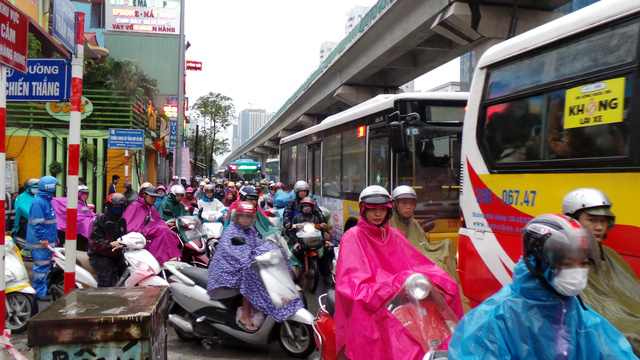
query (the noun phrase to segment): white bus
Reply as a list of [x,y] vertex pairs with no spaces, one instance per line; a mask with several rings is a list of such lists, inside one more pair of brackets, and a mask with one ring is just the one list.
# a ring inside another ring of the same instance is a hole
[[419,199],[415,217],[422,222],[434,222],[436,226],[430,233],[433,240],[451,238],[456,243],[459,225],[459,166],[462,126],[468,93],[407,93],[396,95],[380,95],[354,107],[327,118],[319,124],[282,139],[280,143],[280,179],[290,191],[297,180],[308,181],[312,193],[319,198],[319,204],[331,210],[335,238],[341,238],[345,222],[351,219],[357,219],[359,213],[358,198],[362,189],[369,185],[381,185],[390,191],[398,185],[410,185],[416,190]]
[[640,275],[640,219],[637,215],[640,194],[637,188],[640,183],[640,142],[632,140],[640,133],[639,43],[640,39],[640,1],[614,0],[599,2],[492,47],[480,59],[474,76],[464,125],[462,153],[462,187],[460,204],[464,222],[459,234],[459,272],[465,294],[476,304],[490,296],[511,280],[514,265],[522,254],[521,230],[531,218],[544,213],[560,213],[562,199],[569,191],[583,187],[595,187],[605,192],[614,204],[616,223],[605,244],[616,250],[635,271]]

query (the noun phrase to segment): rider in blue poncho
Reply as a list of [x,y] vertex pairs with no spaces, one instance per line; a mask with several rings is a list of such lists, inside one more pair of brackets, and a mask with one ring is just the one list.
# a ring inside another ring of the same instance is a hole
[[598,247],[591,233],[582,228],[577,221],[560,215],[548,214],[536,217],[523,228],[524,254],[514,269],[513,284],[508,285],[467,314],[461,321],[452,337],[449,347],[449,359],[638,359],[633,353],[629,341],[605,319],[582,303],[578,296],[586,286],[590,262],[597,267],[600,261]]

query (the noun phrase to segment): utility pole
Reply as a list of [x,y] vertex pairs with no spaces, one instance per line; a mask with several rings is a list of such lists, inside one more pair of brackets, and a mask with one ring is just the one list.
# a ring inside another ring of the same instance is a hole
[[180,4],[181,8],[180,20],[179,47],[178,92],[178,109],[177,126],[176,147],[175,174],[180,178],[183,176],[189,176],[189,174],[182,174],[182,159],[183,137],[184,125],[183,127],[184,119],[184,96],[185,88],[184,90],[185,74],[185,45],[184,28],[185,0],[181,0]]

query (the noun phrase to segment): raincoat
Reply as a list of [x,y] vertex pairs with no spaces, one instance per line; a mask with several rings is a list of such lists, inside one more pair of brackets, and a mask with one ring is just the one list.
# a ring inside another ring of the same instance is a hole
[[[143,234],[148,241],[145,247],[158,261],[160,265],[172,258],[176,258],[182,256],[177,246],[178,240],[177,236],[164,222],[157,211],[154,206],[149,206],[143,198],[138,198],[134,203],[128,206],[122,216],[126,220],[127,232],[139,232]],[[150,215],[150,221],[146,226],[144,223],[147,215]]]
[[350,360],[368,359],[422,359],[424,352],[421,347],[398,320],[385,308],[386,304],[401,288],[408,276],[417,272],[425,274],[442,292],[444,297],[456,316],[462,317],[463,313],[457,284],[441,269],[413,247],[399,230],[390,227],[388,222],[379,227],[373,225],[360,216],[357,225],[346,232],[342,238],[336,276],[336,306],[335,317],[336,345],[338,350],[345,346],[345,354]]
[[26,238],[26,226],[28,222],[29,216],[29,212],[31,204],[35,198],[35,195],[31,193],[31,189],[35,188],[37,192],[37,184],[34,186],[28,187],[16,198],[15,205],[15,216],[14,225],[12,231],[17,233],[17,237]]
[[225,196],[225,197],[223,201],[223,205],[226,207],[230,207],[238,198],[238,192],[234,189],[229,189],[231,188],[227,189],[227,190],[232,192],[233,196],[233,200],[231,200]]
[[[170,193],[166,198],[160,205],[157,211],[160,214],[163,221],[167,221],[171,219],[176,218],[183,216],[187,216],[190,214],[186,210],[184,205],[181,202],[177,201],[174,194]],[[164,210],[171,210],[171,215],[164,214]]]
[[206,212],[213,211],[222,212],[226,208],[220,201],[213,197],[211,198],[204,196],[202,199],[198,200],[197,204],[199,211],[197,212],[201,215]]
[[47,281],[46,276],[51,267],[51,262],[52,252],[47,248],[41,247],[41,241],[47,241],[51,247],[57,243],[56,214],[51,202],[53,194],[47,191],[40,190],[31,204],[27,229],[27,234],[25,247],[31,249],[34,262],[33,269],[33,275],[34,279],[33,286],[36,291],[36,297],[39,298],[45,296],[47,292]]
[[[97,214],[91,210],[85,202],[78,198],[77,211],[77,234],[81,235],[88,239],[90,237],[94,220],[97,216]],[[57,219],[57,231],[66,231],[67,198],[65,197],[52,198],[52,204],[56,213]]]
[[640,281],[634,272],[621,256],[612,249],[606,246],[602,246],[603,261],[601,263],[601,267],[597,272],[592,269],[589,273],[589,280],[586,288],[580,295],[586,304],[609,321],[624,335],[631,344],[636,356],[640,356]]
[[[209,278],[207,289],[215,298],[215,289],[223,287],[238,289],[243,296],[255,307],[280,323],[303,307],[303,301],[299,298],[280,308],[276,308],[258,275],[251,265],[253,256],[262,254],[273,249],[283,249],[269,241],[264,242],[260,238],[257,229],[253,226],[246,230],[235,223],[231,223],[223,233],[215,253],[209,265]],[[245,239],[245,245],[233,245],[230,240],[237,235]]]
[[496,294],[486,300],[463,318],[453,334],[449,347],[449,359],[636,359],[628,342],[608,321],[591,309],[584,310],[576,297],[566,297],[557,295],[546,288],[528,269],[521,259],[514,268],[514,283],[505,286]]
[[466,313],[471,310],[470,304],[463,292],[457,269],[457,265],[453,248],[453,242],[449,239],[445,239],[441,241],[434,242],[430,242],[421,226],[415,219],[411,218],[406,221],[395,212],[389,222],[390,226],[399,230],[403,233],[412,245],[447,273],[459,286],[464,312]]

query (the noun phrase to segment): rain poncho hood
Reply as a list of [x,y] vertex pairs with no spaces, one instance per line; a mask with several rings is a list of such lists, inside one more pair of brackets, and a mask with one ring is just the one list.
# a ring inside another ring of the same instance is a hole
[[522,259],[515,265],[513,284],[508,285],[467,314],[461,321],[452,337],[449,347],[449,359],[636,359],[628,342],[608,321],[591,309],[583,309],[577,298],[560,296],[547,289],[527,268]]
[[602,246],[602,261],[597,273],[592,269],[589,274],[589,280],[586,288],[580,295],[586,304],[613,324],[630,342],[636,355],[640,357],[640,281],[631,268],[619,254],[607,246]]
[[273,206],[279,209],[283,209],[291,198],[290,198],[289,194],[288,194],[282,190],[278,190],[274,195],[273,202]]
[[468,299],[464,296],[460,282],[459,276],[457,270],[457,265],[453,248],[453,244],[450,238],[435,242],[430,242],[420,224],[414,218],[405,219],[400,216],[395,210],[394,214],[389,222],[390,226],[399,230],[403,233],[412,245],[423,254],[442,269],[455,281],[459,284],[459,288],[463,304],[463,308],[465,313],[471,309]]
[[408,276],[417,272],[425,274],[441,291],[447,303],[459,318],[463,315],[462,307],[457,284],[441,269],[413,247],[399,230],[389,227],[388,222],[381,227],[370,224],[361,215],[356,226],[348,230],[342,238],[338,260],[336,280],[336,308],[335,317],[337,350],[346,345],[345,354],[351,360],[368,359],[422,359],[424,353],[421,347],[398,320],[384,306],[400,289]]
[[[177,201],[174,194],[170,193],[166,198],[159,206],[157,210],[163,220],[166,221],[171,219],[189,215],[184,206],[181,202]],[[171,215],[164,214],[164,210],[171,210]]]
[[[139,232],[143,234],[148,241],[145,247],[158,261],[161,264],[172,258],[180,257],[181,255],[177,247],[178,241],[177,235],[164,222],[157,211],[154,206],[149,206],[144,199],[138,198],[135,202],[128,206],[122,216],[126,220],[127,232]],[[145,226],[144,222],[147,215],[150,215],[150,222]]]
[[[236,223],[232,223],[224,230],[216,251],[209,265],[209,281],[206,289],[216,298],[215,288],[226,287],[239,289],[240,293],[247,298],[252,305],[280,323],[303,307],[302,299],[297,299],[280,308],[276,308],[258,275],[251,265],[253,259],[252,250],[256,256],[274,249],[282,251],[280,247],[269,241],[264,242],[260,237],[258,231],[253,226],[245,230]],[[245,245],[233,245],[230,240],[237,235],[245,239]]]
[[[238,198],[238,194],[237,190],[229,188],[225,197],[223,201],[223,205],[226,207],[230,207],[234,201],[235,202]],[[230,200],[227,196],[229,191],[230,192],[233,194],[233,200]]]
[[[98,215],[91,210],[90,210],[85,202],[79,199],[78,198],[77,211],[77,234],[81,235],[88,239],[90,237],[94,220]],[[52,204],[56,213],[57,219],[57,230],[62,231],[66,231],[67,198],[65,197],[52,198]]]

